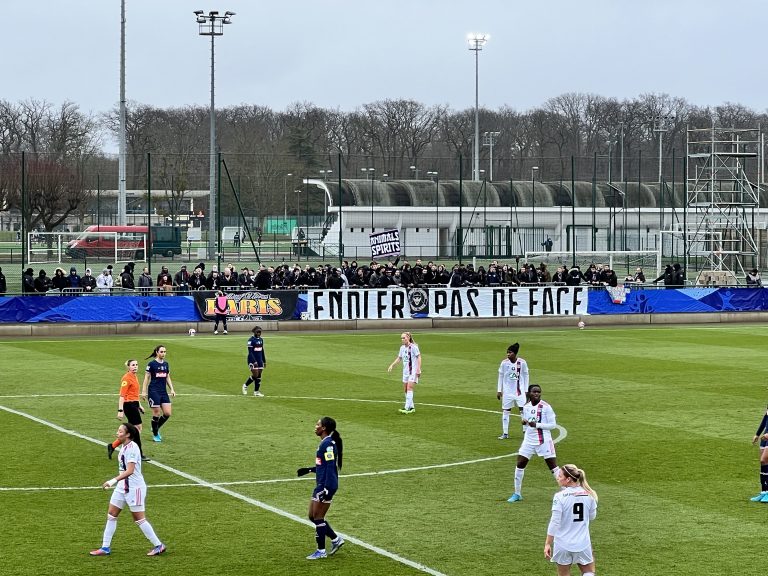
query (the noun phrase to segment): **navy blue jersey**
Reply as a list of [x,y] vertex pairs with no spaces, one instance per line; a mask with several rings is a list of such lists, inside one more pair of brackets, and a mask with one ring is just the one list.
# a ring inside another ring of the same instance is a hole
[[337,446],[330,436],[326,436],[320,443],[316,455],[316,463],[315,470],[317,487],[332,490],[338,490],[338,470],[337,466],[338,456]]
[[170,370],[168,362],[165,361],[159,362],[153,358],[148,364],[145,371],[150,374],[151,379],[149,385],[149,389],[160,389],[165,390],[167,386],[167,380]]
[[257,363],[265,364],[266,359],[262,337],[251,336],[248,341],[248,364]]

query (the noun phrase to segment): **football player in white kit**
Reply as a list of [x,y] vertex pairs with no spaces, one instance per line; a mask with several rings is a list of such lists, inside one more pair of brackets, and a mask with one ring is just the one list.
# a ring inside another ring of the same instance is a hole
[[558,484],[563,488],[553,498],[551,518],[549,524],[544,549],[545,558],[557,564],[557,576],[570,576],[572,564],[577,564],[583,576],[594,576],[595,568],[589,529],[590,522],[596,518],[598,498],[587,482],[585,472],[571,463],[561,467],[557,477]]
[[533,384],[528,387],[528,395],[529,401],[524,405],[521,417],[525,430],[524,437],[518,455],[514,479],[515,493],[508,499],[508,503],[522,501],[521,490],[525,469],[530,459],[534,454],[544,459],[554,478],[557,479],[558,469],[554,444],[550,431],[556,427],[555,413],[550,405],[541,399],[541,386]]
[[115,437],[122,442],[118,457],[119,469],[119,474],[102,485],[105,490],[114,488],[109,504],[107,520],[103,536],[102,546],[90,552],[90,556],[108,556],[111,552],[111,541],[117,526],[117,519],[123,507],[127,504],[135,522],[154,547],[146,555],[153,556],[161,554],[167,549],[156,535],[151,525],[145,516],[145,501],[147,488],[143,478],[141,469],[142,463],[141,453],[137,444],[133,441],[138,435],[138,431],[132,424],[124,423],[119,426]]
[[388,372],[391,372],[397,363],[402,362],[403,366],[403,373],[402,380],[404,388],[405,398],[405,402],[404,407],[398,411],[403,414],[411,414],[415,413],[415,407],[413,399],[415,385],[418,381],[421,374],[422,361],[419,347],[415,342],[410,332],[405,332],[401,334],[401,345],[398,355],[388,368]]
[[509,424],[512,407],[516,405],[521,415],[527,399],[526,394],[529,384],[529,374],[527,362],[517,356],[520,347],[519,343],[515,343],[507,348],[507,358],[501,362],[498,372],[497,393],[497,399],[502,400],[502,433],[499,439],[508,439]]

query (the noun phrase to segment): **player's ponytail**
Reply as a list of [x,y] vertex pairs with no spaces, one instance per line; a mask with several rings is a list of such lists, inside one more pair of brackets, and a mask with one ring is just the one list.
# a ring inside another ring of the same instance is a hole
[[336,428],[336,421],[332,418],[327,416],[320,419],[320,423],[334,442],[337,448],[337,466],[339,470],[342,468],[343,450],[343,440]]
[[159,350],[159,349],[164,347],[164,345],[157,345],[154,349],[152,353],[144,359],[148,359],[156,357]]
[[125,429],[129,437],[134,441],[139,437],[139,433],[137,428],[132,424],[126,422],[126,423],[121,424]]
[[572,464],[568,464],[561,467],[565,475],[578,483],[578,485],[590,493],[596,503],[598,500],[598,494],[592,489],[587,481],[586,474],[583,470]]

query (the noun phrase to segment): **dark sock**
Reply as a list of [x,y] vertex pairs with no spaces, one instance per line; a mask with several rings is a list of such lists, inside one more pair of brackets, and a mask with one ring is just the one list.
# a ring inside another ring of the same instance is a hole
[[768,464],[761,464],[760,469],[760,473],[761,491],[765,491],[768,492]]
[[260,390],[261,380],[260,376],[259,378],[254,378],[254,390],[256,391]]
[[320,520],[313,520],[316,526],[316,534],[317,550],[324,550],[325,548],[326,528],[326,524],[323,518]]
[[251,377],[249,377],[245,383],[244,386],[249,386],[252,382],[253,384],[253,378]]
[[326,526],[325,530],[326,536],[333,540],[337,538],[337,535],[330,525],[326,520]]
[[159,427],[159,423],[160,417],[156,416],[152,416],[151,425],[153,436],[157,436]]
[[158,430],[169,420],[170,416],[165,415],[161,415],[158,421],[158,425],[157,426]]

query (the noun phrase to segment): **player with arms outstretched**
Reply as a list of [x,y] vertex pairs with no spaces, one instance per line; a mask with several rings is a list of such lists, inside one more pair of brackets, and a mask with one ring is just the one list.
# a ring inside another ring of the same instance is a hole
[[507,358],[502,361],[498,370],[497,393],[497,399],[502,401],[502,434],[498,439],[508,439],[510,416],[513,406],[516,406],[522,415],[523,407],[527,400],[526,394],[529,384],[529,372],[527,362],[523,359],[518,357],[519,343],[515,343],[507,348]]

